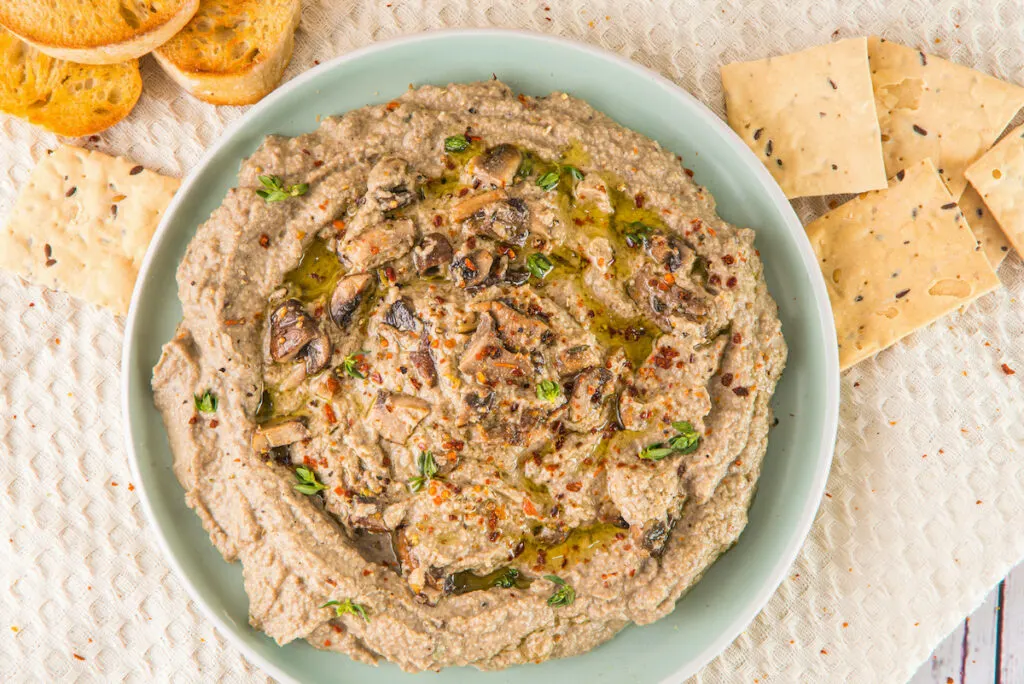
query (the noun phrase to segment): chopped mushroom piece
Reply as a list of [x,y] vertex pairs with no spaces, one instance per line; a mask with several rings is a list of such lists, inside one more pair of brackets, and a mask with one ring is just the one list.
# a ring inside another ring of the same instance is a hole
[[393,302],[384,315],[383,322],[391,327],[403,332],[409,332],[416,331],[422,328],[422,324],[416,316],[411,304],[407,298],[401,297]]
[[321,330],[316,338],[310,341],[303,353],[305,360],[306,375],[313,375],[323,370],[329,363],[333,349],[333,346],[328,335]]
[[519,247],[524,245],[530,233],[529,226],[530,212],[524,200],[517,198],[512,198],[492,203],[474,213],[466,222],[467,227],[475,233],[492,237],[500,241]]
[[425,235],[418,246],[413,250],[413,258],[418,275],[423,276],[435,273],[444,273],[448,265],[452,262],[453,252],[450,242],[443,234],[435,232]]
[[670,316],[679,315],[698,322],[702,321],[710,310],[708,302],[704,297],[674,283],[669,283],[663,275],[659,275],[649,266],[640,269],[629,283],[627,289],[630,296],[664,332],[669,332],[674,328]]
[[427,335],[422,335],[418,349],[409,353],[410,360],[421,376],[429,387],[433,387],[437,385],[438,377],[433,358],[430,351],[429,341]]
[[488,382],[496,382],[506,380],[525,380],[531,372],[531,364],[527,356],[510,352],[502,344],[501,340],[496,334],[494,321],[490,314],[482,312],[477,330],[469,342],[459,364],[459,370],[474,377],[481,376]]
[[602,428],[607,422],[606,401],[614,390],[614,375],[606,368],[598,367],[583,371],[576,378],[570,399],[567,424],[572,429],[582,432]]
[[290,445],[310,438],[310,434],[305,425],[296,420],[292,420],[274,425],[257,427],[252,437],[251,442],[253,450],[259,453],[265,453],[274,448]]
[[522,153],[514,146],[510,144],[499,144],[472,158],[468,163],[467,168],[474,178],[485,184],[501,187],[512,184],[523,158]]
[[369,274],[358,274],[342,278],[336,286],[332,295],[329,308],[331,317],[334,322],[343,328],[347,327],[351,321],[354,314],[372,288],[375,279]]
[[674,272],[683,268],[687,273],[692,267],[695,257],[694,253],[683,244],[682,240],[675,236],[668,236],[661,234],[654,234],[644,241],[644,249],[651,258],[670,272]]
[[573,375],[587,368],[595,366],[600,362],[598,355],[587,345],[576,345],[560,352],[557,356],[556,361],[556,367],[560,375],[564,377]]
[[407,162],[401,158],[391,157],[382,160],[376,164],[370,172],[367,179],[367,195],[374,199],[381,210],[388,211],[406,206],[414,202],[417,197],[417,187],[418,179],[416,174],[412,173]]
[[347,260],[354,272],[364,272],[405,255],[410,251],[414,243],[416,232],[413,222],[407,219],[385,221],[360,233],[341,246],[339,256]]
[[460,222],[464,221],[472,216],[477,212],[483,209],[488,205],[494,203],[507,197],[506,193],[502,190],[492,190],[480,194],[472,195],[453,205],[450,211],[450,217],[453,222]]
[[537,318],[525,315],[503,301],[491,301],[486,306],[497,322],[497,334],[508,348],[516,351],[527,352],[535,349],[542,345],[549,345],[554,339],[554,334],[546,323]]
[[415,396],[391,393],[383,390],[379,391],[368,415],[368,422],[384,439],[399,444],[405,444],[418,425],[430,412],[431,408],[428,402]]
[[279,362],[287,362],[295,359],[306,346],[320,335],[316,321],[306,313],[301,303],[294,299],[289,299],[277,307],[270,316],[270,352],[273,359]]

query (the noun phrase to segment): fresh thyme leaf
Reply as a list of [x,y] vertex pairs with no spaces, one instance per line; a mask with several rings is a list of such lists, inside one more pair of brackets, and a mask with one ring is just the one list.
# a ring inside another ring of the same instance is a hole
[[407,483],[411,491],[415,493],[419,491],[432,479],[434,479],[438,471],[438,466],[432,451],[427,450],[420,453],[417,459],[417,465],[420,475],[412,478]]
[[367,622],[369,622],[368,611],[366,607],[349,599],[343,601],[333,600],[327,602],[321,606],[321,608],[330,607],[334,607],[337,618],[347,614],[357,615]]
[[519,570],[510,567],[506,569],[504,573],[494,580],[494,587],[509,588],[514,587],[520,575]]
[[460,134],[452,136],[446,138],[444,142],[444,147],[447,152],[458,152],[465,151],[470,146],[470,142],[465,135]]
[[557,587],[553,594],[547,600],[548,605],[555,607],[559,607],[571,605],[574,602],[576,595],[574,588],[566,583],[562,578],[554,575],[545,575],[544,578],[554,583]]
[[526,265],[531,274],[539,279],[543,279],[553,270],[554,266],[552,262],[543,253],[533,253],[528,256]]
[[572,178],[578,181],[583,179],[584,175],[582,171],[576,167],[571,165],[564,165],[562,168],[569,173]]
[[525,153],[515,175],[519,178],[526,178],[532,173],[534,165],[534,159],[529,153]]
[[632,222],[627,227],[627,231],[625,235],[625,239],[628,246],[633,247],[644,246],[653,232],[653,228],[641,222]]
[[540,381],[537,385],[536,390],[537,397],[546,401],[553,402],[557,399],[561,392],[561,387],[557,382],[545,379]]
[[258,179],[264,189],[257,190],[256,194],[263,198],[267,203],[281,201],[306,194],[309,188],[308,184],[304,183],[297,184],[285,187],[281,178],[276,176],[264,175],[260,175]]
[[658,443],[647,446],[639,452],[639,458],[654,461],[658,461],[666,457],[674,452],[674,450],[671,446],[667,446],[663,443]]
[[300,493],[309,496],[315,495],[319,492],[327,489],[327,486],[317,481],[315,473],[310,469],[304,466],[300,466],[296,468],[295,473],[298,483],[294,484],[293,488]]
[[196,410],[205,413],[215,413],[219,404],[217,398],[211,391],[207,390],[201,395],[194,395],[194,401]]
[[560,174],[556,171],[550,171],[540,176],[536,181],[536,185],[546,191],[550,191],[556,188],[560,181]]
[[672,427],[677,430],[679,434],[669,440],[669,444],[677,453],[686,454],[694,452],[700,444],[700,435],[693,427],[691,423],[687,421],[677,421],[672,423]]
[[359,351],[345,356],[342,361],[342,367],[345,373],[352,377],[359,379],[365,379],[365,375],[359,368],[361,361],[361,357],[370,352],[364,351]]

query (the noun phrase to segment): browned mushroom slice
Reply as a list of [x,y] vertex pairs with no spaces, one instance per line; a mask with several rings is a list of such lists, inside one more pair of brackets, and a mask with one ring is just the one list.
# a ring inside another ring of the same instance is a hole
[[310,434],[305,425],[296,420],[292,420],[274,425],[257,427],[252,437],[251,442],[253,450],[259,453],[265,453],[274,448],[290,445],[310,438]]
[[485,184],[501,187],[512,184],[523,158],[522,153],[515,146],[508,144],[499,144],[472,158],[468,163],[467,168],[474,178]]
[[429,403],[420,398],[409,395],[390,393],[381,389],[377,395],[368,415],[368,422],[384,439],[399,444],[405,444],[418,425],[430,412],[431,408]]
[[411,171],[407,162],[401,158],[391,157],[382,160],[376,164],[370,172],[367,179],[367,194],[377,205],[381,210],[388,211],[410,205],[417,197],[417,175]]
[[627,285],[627,290],[630,296],[664,332],[672,331],[671,316],[680,316],[699,322],[705,318],[711,309],[705,297],[667,281],[664,276],[655,273],[649,266],[641,269]]
[[443,234],[435,232],[425,235],[418,246],[414,249],[413,254],[414,263],[418,274],[422,276],[438,273],[444,274],[446,267],[452,262],[453,252],[451,245],[448,240]]
[[411,362],[429,387],[437,386],[438,376],[429,345],[428,337],[424,334],[421,338],[418,349],[409,353],[409,357]]
[[270,317],[270,352],[273,359],[279,362],[287,362],[295,359],[308,344],[319,336],[320,332],[315,320],[306,313],[301,303],[293,298],[284,302],[273,311]]
[[329,363],[333,349],[333,346],[328,335],[321,330],[318,336],[309,342],[303,352],[305,363],[305,368],[307,375],[313,375],[323,370]]
[[467,288],[485,285],[492,281],[492,269],[495,263],[495,256],[484,249],[477,249],[469,254],[457,257],[452,263],[451,270],[458,285]]
[[518,246],[523,246],[529,235],[529,210],[525,202],[517,197],[498,201],[479,210],[467,221],[467,225],[470,230],[476,233],[489,236],[503,242]]
[[600,428],[607,423],[607,413],[605,403],[614,390],[613,374],[606,368],[598,367],[583,371],[577,376],[568,405],[567,425],[574,430],[584,432]]
[[349,325],[353,316],[372,288],[374,281],[372,276],[364,273],[346,277],[341,279],[336,286],[331,298],[329,308],[331,318],[335,323],[344,328]]
[[391,327],[403,332],[412,332],[422,329],[422,324],[416,316],[411,304],[407,298],[401,297],[392,303],[383,316],[383,322]]
[[407,219],[385,221],[358,234],[341,247],[340,256],[347,260],[353,272],[363,272],[403,256],[409,252],[413,245],[416,234],[413,222]]
[[464,221],[483,209],[488,205],[503,199],[508,195],[502,190],[493,190],[469,196],[457,203],[452,205],[450,212],[450,217],[453,222],[460,222]]
[[521,381],[528,377],[531,368],[528,356],[510,352],[505,348],[496,333],[493,319],[489,313],[481,313],[479,326],[468,344],[459,365],[460,371],[490,383],[507,380],[516,380]]
[[556,361],[556,368],[561,376],[571,376],[587,368],[597,365],[600,361],[598,356],[589,345],[577,345],[561,351],[557,356]]
[[534,317],[523,314],[503,301],[494,301],[487,304],[488,309],[493,315],[497,323],[497,334],[508,347],[516,351],[526,352],[551,343],[554,338],[554,334],[546,323]]
[[651,258],[670,272],[674,272],[684,267],[689,270],[692,266],[695,255],[678,237],[655,234],[644,241],[644,249]]

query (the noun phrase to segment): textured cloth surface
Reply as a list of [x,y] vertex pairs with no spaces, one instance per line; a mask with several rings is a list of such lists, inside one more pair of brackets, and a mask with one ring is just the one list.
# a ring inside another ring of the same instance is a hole
[[[1024,264],[1014,255],[999,270],[1005,288],[938,322],[845,374],[836,461],[816,524],[789,576],[751,627],[694,680],[702,682],[811,681],[902,682],[1024,553],[1019,521],[1024,507],[1023,428],[1020,385],[1024,375]],[[120,423],[118,373],[123,323],[60,294],[47,293],[0,273],[0,681],[266,681],[265,677],[214,630],[172,575],[152,539],[129,476]],[[319,62],[377,40],[443,27],[495,26],[548,32],[600,46],[656,69],[722,114],[719,67],[723,62],[761,58],[851,36],[877,33],[1020,83],[1024,10],[1016,0],[962,2],[939,0],[794,2],[781,0],[657,1],[475,2],[307,0],[288,79]],[[144,94],[132,117],[86,145],[129,157],[158,171],[182,177],[243,109],[217,108],[191,100],[147,57],[143,60]],[[13,118],[0,120],[0,217],[6,216],[33,163],[56,139]],[[797,204],[805,221],[826,209],[821,200]],[[1007,376],[1001,363],[1019,371]]]

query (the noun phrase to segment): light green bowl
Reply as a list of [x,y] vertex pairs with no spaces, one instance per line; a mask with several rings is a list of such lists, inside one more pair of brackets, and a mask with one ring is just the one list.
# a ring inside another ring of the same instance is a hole
[[[123,359],[123,410],[129,452],[141,501],[167,558],[191,594],[221,631],[267,672],[284,681],[373,683],[427,681],[439,684],[573,682],[612,683],[681,681],[717,655],[748,625],[780,583],[810,529],[827,477],[837,428],[838,372],[836,338],[825,288],[802,227],[783,194],[758,160],[715,115],[671,82],[635,64],[593,48],[541,35],[504,31],[472,30],[422,34],[368,47],[326,63],[285,84],[231,127],[186,180],[162,220],[142,267],[128,317]],[[240,161],[253,152],[267,134],[297,135],[317,128],[317,118],[392,99],[413,84],[467,82],[491,78],[492,72],[516,90],[538,96],[558,89],[582,98],[623,124],[654,139],[683,158],[715,196],[723,219],[755,230],[770,289],[778,303],[791,356],[773,403],[780,422],[771,434],[763,473],[748,525],[737,545],[716,563],[669,617],[646,627],[629,627],[608,643],[583,656],[485,674],[470,668],[449,669],[439,674],[408,675],[386,662],[376,669],[298,642],[284,647],[249,627],[240,566],[224,563],[184,500],[171,468],[172,458],[161,418],[154,406],[150,383],[152,369],[181,316],[174,275],[187,243],[235,183]]]

